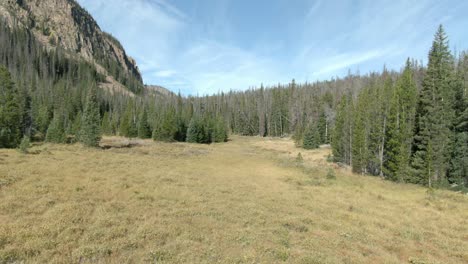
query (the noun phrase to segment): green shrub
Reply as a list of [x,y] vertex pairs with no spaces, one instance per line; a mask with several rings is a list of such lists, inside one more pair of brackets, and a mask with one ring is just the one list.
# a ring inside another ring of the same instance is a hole
[[330,168],[329,167],[326,178],[332,180],[336,179],[336,174],[334,169]]
[[22,140],[19,146],[19,149],[21,153],[26,154],[27,154],[30,147],[30,139],[29,137],[25,135]]

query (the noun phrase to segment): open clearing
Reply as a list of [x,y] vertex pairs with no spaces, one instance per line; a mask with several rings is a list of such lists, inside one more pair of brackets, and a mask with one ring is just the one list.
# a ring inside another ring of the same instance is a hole
[[[151,141],[129,148],[112,148],[105,150],[90,150],[77,145],[40,145],[31,149],[34,154],[24,155],[14,150],[0,150],[0,262],[22,261],[29,263],[282,263],[468,263],[468,196],[440,190],[430,195],[422,187],[392,183],[378,178],[350,174],[348,170],[326,162],[329,149],[310,151],[296,149],[290,140],[234,137],[226,144],[203,145],[155,143]],[[326,178],[330,167],[336,172],[336,179]],[[294,161],[300,150],[304,159],[303,163]]]

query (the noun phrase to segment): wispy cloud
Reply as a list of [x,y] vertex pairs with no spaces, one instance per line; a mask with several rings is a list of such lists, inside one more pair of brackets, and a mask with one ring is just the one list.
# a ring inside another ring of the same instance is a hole
[[260,1],[254,2],[227,0],[193,2],[177,0],[77,0],[95,16],[102,28],[119,38],[130,55],[137,60],[146,83],[165,86],[175,91],[179,90],[186,94],[205,94],[232,89],[244,89],[261,84],[274,84],[288,81],[294,78],[299,81],[322,79],[345,74],[348,69],[366,72],[379,69],[385,64],[390,68],[399,69],[407,56],[425,59],[430,45],[433,33],[439,23],[446,25],[453,43],[459,49],[467,49],[468,38],[465,33],[468,22],[465,12],[468,8],[468,2],[451,0],[423,0],[416,2],[403,0],[365,1],[306,1],[300,0],[291,2],[269,1],[267,5]]
[[323,61],[325,67],[321,68],[317,67],[318,71],[314,72],[315,75],[323,77],[335,72],[338,70],[349,69],[353,66],[366,61],[378,58],[381,58],[389,53],[389,50],[383,50],[379,49],[377,50],[372,50],[360,53],[348,54],[340,54],[332,56],[333,57],[326,58],[327,62]]

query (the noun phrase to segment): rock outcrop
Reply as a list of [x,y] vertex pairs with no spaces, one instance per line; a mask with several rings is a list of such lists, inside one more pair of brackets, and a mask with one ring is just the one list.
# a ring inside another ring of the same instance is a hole
[[26,28],[32,32],[36,38],[48,48],[54,48],[59,47],[67,51],[73,56],[79,56],[88,61],[96,64],[98,70],[110,77],[110,83],[117,82],[128,87],[128,83],[137,83],[142,84],[142,78],[135,61],[127,55],[124,49],[117,39],[102,31],[91,15],[74,0],[2,0],[0,3],[0,15],[11,26]]

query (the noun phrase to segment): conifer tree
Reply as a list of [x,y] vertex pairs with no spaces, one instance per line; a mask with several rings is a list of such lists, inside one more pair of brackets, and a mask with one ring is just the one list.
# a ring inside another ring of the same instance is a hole
[[0,65],[0,148],[16,148],[18,145],[21,138],[21,120],[19,112],[18,97],[18,91],[15,86],[12,80],[9,71],[5,67]]
[[218,118],[214,123],[212,139],[212,142],[218,143],[225,142],[228,140],[228,137],[224,120],[222,118]]
[[317,124],[311,124],[307,129],[304,134],[303,143],[303,148],[306,149],[315,149],[319,148],[321,141],[321,139]]
[[177,131],[177,126],[176,122],[175,109],[171,108],[165,112],[165,113],[159,123],[155,127],[155,129],[152,136],[154,140],[170,142],[174,141]]
[[369,102],[368,93],[368,88],[359,95],[354,115],[352,137],[352,142],[351,144],[352,148],[351,152],[353,157],[351,163],[354,172],[363,174],[367,173],[367,168],[369,156],[369,144],[370,142],[368,133],[368,118],[367,114]]
[[387,130],[386,131],[386,140],[384,148],[385,155],[384,170],[385,176],[394,181],[404,181],[409,180],[410,175],[409,164],[411,156],[411,144],[413,140],[413,134],[414,120],[417,91],[416,85],[414,81],[411,63],[408,59],[402,75],[399,79],[391,99]]
[[112,129],[112,122],[110,114],[106,111],[103,116],[102,120],[101,129],[103,135],[111,135],[113,134]]
[[350,95],[342,97],[339,105],[337,110],[337,114],[333,131],[331,144],[332,146],[333,157],[336,162],[340,162],[348,164],[351,164],[352,160],[352,154],[351,150],[353,125],[352,119],[353,113],[353,103]]
[[54,112],[54,116],[47,130],[46,139],[47,142],[54,143],[66,143],[66,136],[64,126],[64,119],[63,115],[59,109]]
[[41,133],[44,135],[46,134],[51,118],[51,113],[48,108],[47,105],[43,104],[39,106],[38,112],[35,121],[37,131]]
[[193,117],[190,122],[188,127],[187,134],[187,142],[192,143],[209,143],[209,137],[207,133],[206,127],[204,126],[203,122],[200,118],[196,117]]
[[444,181],[449,168],[450,150],[450,146],[452,135],[450,128],[452,126],[454,115],[452,106],[453,100],[453,67],[454,61],[449,49],[447,38],[443,27],[439,25],[429,56],[429,61],[420,96],[417,111],[416,136],[415,134],[413,164],[415,181],[422,183],[431,185],[432,182],[438,182]]
[[82,118],[81,128],[80,132],[79,141],[86,146],[91,147],[97,147],[101,138],[101,123],[99,107],[96,88],[95,87],[91,87],[88,92],[86,103]]
[[176,132],[174,138],[176,141],[180,142],[184,142],[186,141],[187,131],[187,126],[185,121],[179,114],[176,121]]
[[76,115],[74,120],[73,121],[71,131],[72,134],[75,135],[75,141],[78,141],[80,135],[82,120],[82,113],[80,110]]
[[318,122],[318,129],[320,136],[320,144],[327,144],[329,143],[328,132],[328,123],[324,111],[321,111],[321,113]]
[[134,122],[133,109],[133,102],[129,101],[122,116],[120,123],[119,131],[119,135],[124,137],[128,137],[132,138],[137,136],[137,129]]
[[151,131],[148,122],[148,118],[146,109],[143,109],[140,115],[138,125],[138,137],[142,139],[147,139],[151,137]]
[[449,182],[468,187],[468,93],[468,54],[464,53],[461,57],[457,69],[457,78],[455,94],[455,103],[453,104],[455,113],[455,120],[453,129],[454,133],[454,138],[452,146],[452,153],[449,174]]

